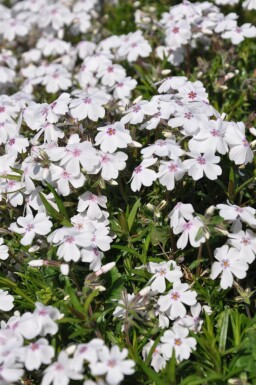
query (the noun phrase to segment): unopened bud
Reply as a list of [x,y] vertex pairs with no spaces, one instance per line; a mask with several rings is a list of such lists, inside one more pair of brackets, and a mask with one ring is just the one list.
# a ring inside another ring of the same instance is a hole
[[148,286],[146,287],[141,290],[140,290],[138,294],[141,296],[146,296],[150,291],[150,286]]
[[208,216],[212,216],[215,210],[215,206],[213,205],[208,208],[207,209],[205,212],[206,215]]
[[67,275],[69,274],[69,265],[67,264],[61,264],[60,266],[60,270],[62,274],[66,276]]
[[249,129],[250,133],[254,136],[256,136],[256,128],[252,127],[250,128]]
[[163,75],[167,75],[171,73],[171,70],[169,69],[164,69],[166,70],[162,70],[161,73]]
[[35,246],[30,247],[28,251],[31,253],[38,251],[40,247],[39,245],[33,245]]
[[135,104],[141,101],[142,99],[142,95],[138,96],[132,103]]
[[100,269],[96,272],[95,273],[96,276],[101,276],[99,275],[104,274],[111,270],[116,264],[115,262],[111,262],[107,264],[102,266],[101,269]]
[[40,260],[33,260],[28,263],[29,266],[34,267],[39,267],[43,266],[44,262],[42,259],[38,259]]
[[65,349],[65,350],[68,356],[74,355],[72,354],[74,353],[76,349],[76,345],[74,344],[69,346]]

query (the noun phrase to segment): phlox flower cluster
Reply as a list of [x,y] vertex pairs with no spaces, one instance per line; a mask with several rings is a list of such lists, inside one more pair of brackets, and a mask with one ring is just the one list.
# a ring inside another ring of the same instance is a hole
[[[203,82],[185,75],[160,78],[172,72],[161,68],[181,65],[195,49],[210,50],[217,38],[225,46],[235,48],[246,39],[256,37],[256,27],[248,23],[241,25],[235,12],[224,14],[219,6],[228,4],[226,0],[216,0],[214,4],[206,1],[191,3],[187,0],[172,7],[157,20],[155,15],[134,11],[137,30],[120,35],[107,35],[99,20],[108,20],[101,15],[102,2],[98,0],[24,0],[11,2],[10,8],[0,3],[0,203],[6,212],[1,226],[0,249],[1,274],[0,281],[0,311],[4,313],[0,323],[0,385],[10,385],[30,375],[43,385],[67,385],[73,380],[86,385],[117,385],[135,372],[135,359],[151,359],[151,366],[157,372],[162,371],[174,356],[178,364],[189,359],[197,347],[195,333],[201,334],[205,315],[212,311],[196,290],[196,285],[186,270],[187,256],[197,263],[197,271],[207,249],[212,260],[203,273],[206,283],[227,291],[246,277],[256,256],[256,209],[234,198],[238,191],[231,192],[202,212],[196,200],[179,198],[180,191],[203,185],[222,187],[228,166],[242,178],[253,163],[255,141],[250,141],[256,130],[245,121],[234,121],[216,109]],[[29,298],[19,285],[30,284],[30,273],[44,280],[44,289],[35,291],[35,311],[26,311],[24,302]],[[131,330],[143,324],[154,325],[154,333],[138,337],[140,352],[134,352]],[[107,330],[110,337],[105,342],[98,326],[102,321],[116,327],[117,335]],[[155,202],[162,191],[167,198],[158,204],[168,208],[164,215],[143,197]],[[162,239],[161,227],[168,230],[171,249],[164,250],[167,243],[153,242],[154,236]],[[54,290],[43,303],[45,286],[52,274]],[[256,9],[255,0],[244,0],[243,7],[249,11]],[[141,198],[132,206],[129,199],[137,195]],[[16,304],[25,310],[22,314],[14,309]],[[62,322],[66,328],[72,337],[62,332]],[[63,289],[65,282],[70,289],[68,296]],[[104,273],[109,273],[105,281],[98,278]],[[151,91],[141,95],[144,85]],[[160,245],[162,253],[155,255],[155,251]],[[101,295],[109,290],[112,298]],[[50,304],[60,303],[60,310]]]
[[58,309],[51,306],[45,306],[38,302],[33,313],[27,312],[21,315],[18,313],[8,319],[7,322],[2,321],[0,331],[0,383],[4,385],[19,381],[23,374],[25,369],[29,372],[37,371],[43,369],[42,385],[57,384],[67,384],[72,380],[80,380],[84,379],[84,363],[88,363],[92,376],[105,376],[107,384],[112,385],[117,385],[122,381],[125,375],[130,375],[134,373],[134,363],[131,359],[126,359],[128,353],[127,349],[120,350],[117,346],[113,346],[109,349],[101,339],[93,339],[87,343],[72,345],[61,351],[56,359],[54,359],[55,351],[49,340],[49,336],[54,336],[58,330],[58,326],[57,321],[63,316]]

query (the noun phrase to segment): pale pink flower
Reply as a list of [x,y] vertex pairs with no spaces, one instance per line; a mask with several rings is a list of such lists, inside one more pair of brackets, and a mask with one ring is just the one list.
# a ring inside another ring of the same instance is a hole
[[158,303],[160,311],[165,313],[171,320],[173,320],[179,317],[184,317],[186,314],[186,308],[184,305],[192,306],[196,304],[196,300],[197,292],[188,290],[190,285],[178,282],[174,282],[173,287],[166,295],[159,297]]

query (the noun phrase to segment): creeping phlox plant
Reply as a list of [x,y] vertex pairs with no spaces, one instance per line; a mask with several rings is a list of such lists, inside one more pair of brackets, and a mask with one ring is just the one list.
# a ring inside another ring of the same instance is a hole
[[[103,2],[96,0],[25,0],[1,2],[0,7],[0,210],[1,214],[0,241],[0,385],[21,384],[64,385],[71,383],[87,385],[148,384],[164,385],[237,384],[248,385],[256,382],[254,337],[250,333],[255,330],[254,275],[256,248],[256,227],[254,153],[256,131],[252,99],[256,97],[255,86],[256,28],[248,14],[256,9],[256,0],[237,1],[185,2],[169,7],[164,1],[152,8],[144,2]],[[244,22],[240,25],[238,13],[221,5],[238,5]],[[129,17],[135,15],[130,28],[124,21],[126,9]],[[111,32],[113,14],[120,30]],[[233,88],[225,85],[234,79]]]

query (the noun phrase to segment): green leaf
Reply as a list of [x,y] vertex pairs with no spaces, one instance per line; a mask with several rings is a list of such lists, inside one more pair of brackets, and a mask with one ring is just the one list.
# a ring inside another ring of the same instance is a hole
[[52,193],[54,195],[55,201],[59,209],[59,212],[62,213],[65,218],[69,220],[69,217],[65,207],[61,198],[53,187],[47,181],[46,183],[48,188]]
[[221,313],[218,322],[220,331],[219,340],[219,348],[220,352],[224,352],[226,347],[227,338],[229,322],[230,311],[231,310],[227,309],[225,311]]
[[231,201],[233,201],[235,192],[235,175],[233,167],[231,167],[229,175],[228,193],[228,196]]
[[62,224],[63,226],[72,227],[72,225],[70,221],[61,213],[56,210],[48,201],[42,193],[39,193],[41,199],[46,209],[49,216]]
[[140,207],[141,203],[140,197],[135,203],[129,215],[127,220],[128,226],[129,231],[130,231],[133,225],[134,221],[135,220],[138,209]]

